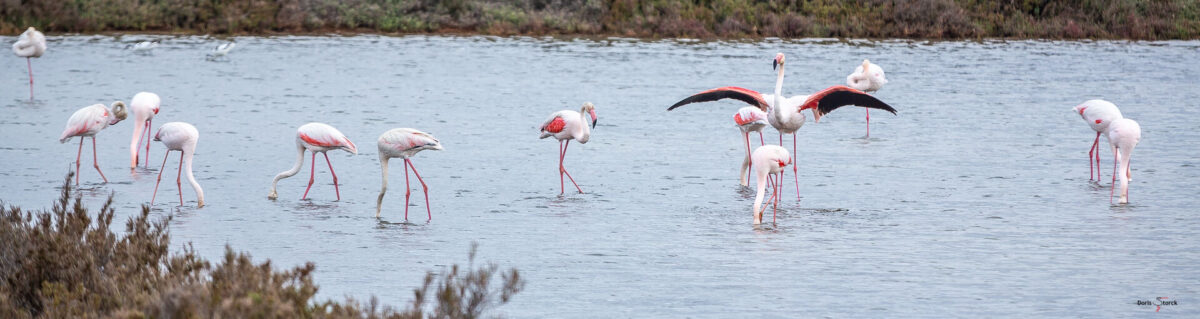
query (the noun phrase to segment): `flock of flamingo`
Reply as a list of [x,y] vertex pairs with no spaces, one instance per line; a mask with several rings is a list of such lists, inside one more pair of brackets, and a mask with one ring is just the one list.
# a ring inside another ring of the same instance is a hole
[[[749,104],[734,113],[734,121],[745,138],[747,152],[739,173],[740,184],[747,187],[750,174],[756,178],[756,195],[752,208],[754,224],[761,224],[766,207],[763,203],[766,186],[773,188],[767,201],[777,210],[782,194],[783,177],[787,166],[792,165],[797,197],[799,201],[798,169],[791,154],[797,151],[795,134],[806,121],[803,110],[811,110],[814,121],[837,108],[850,105],[866,108],[869,137],[869,109],[879,109],[895,114],[896,109],[870,95],[888,82],[882,67],[865,60],[846,79],[846,85],[835,85],[809,95],[782,96],[785,56],[778,52],[773,63],[777,76],[773,94],[765,94],[739,87],[722,87],[694,94],[668,107],[669,111],[690,103],[734,99]],[[146,157],[145,165],[149,166],[152,120],[160,111],[161,99],[155,93],[141,92],[135,95],[128,106],[119,100],[108,106],[97,104],[81,108],[70,117],[60,139],[63,144],[75,136],[81,138],[74,170],[79,173],[84,138],[91,137],[93,146],[93,165],[104,181],[108,181],[100,169],[96,155],[95,135],[105,128],[126,119],[131,111],[135,122],[130,147],[130,168],[136,168],[142,155]],[[1141,131],[1137,122],[1125,118],[1114,104],[1101,100],[1089,100],[1073,108],[1096,133],[1096,138],[1088,154],[1090,180],[1100,181],[1100,136],[1106,136],[1114,155],[1113,192],[1119,179],[1120,185],[1119,203],[1128,203],[1128,183],[1131,179],[1129,164],[1132,151],[1139,141]],[[411,186],[408,174],[410,167],[423,188],[428,218],[432,218],[427,187],[410,158],[425,150],[443,150],[441,143],[430,134],[411,128],[396,128],[385,132],[377,139],[382,175],[382,183],[376,206],[376,218],[380,216],[384,196],[387,190],[389,161],[393,158],[403,158],[405,171],[405,217],[407,221]],[[324,157],[333,178],[336,197],[340,200],[337,177],[326,152],[340,149],[357,155],[357,146],[333,126],[322,123],[309,123],[298,127],[296,135],[297,160],[291,168],[275,176],[267,198],[277,200],[276,184],[282,179],[294,176],[302,169],[305,152],[311,153],[310,179],[302,199],[306,199],[314,180],[317,152]],[[559,141],[560,196],[565,193],[565,178],[570,180],[578,192],[584,192],[565,168],[565,155],[571,141],[587,143],[597,120],[595,106],[588,101],[579,111],[565,110],[552,113],[540,126],[540,138],[552,137]],[[185,122],[170,122],[160,126],[152,139],[163,143],[167,149],[151,201],[153,205],[166,163],[171,151],[181,152],[177,179],[180,201],[183,205],[181,177],[184,171],[196,194],[199,208],[205,206],[203,190],[192,174],[192,160],[199,136],[197,128]],[[32,58],[40,57],[46,50],[45,36],[30,26],[13,45],[15,55],[28,59],[31,100],[33,95]],[[780,132],[779,145],[766,145],[761,131],[768,125]],[[752,131],[759,134],[761,146],[752,150],[749,136]],[[793,139],[792,153],[782,146],[784,134],[791,134]],[[137,50],[151,50],[157,43],[143,42],[133,46]],[[222,56],[234,47],[230,42],[213,51]]]

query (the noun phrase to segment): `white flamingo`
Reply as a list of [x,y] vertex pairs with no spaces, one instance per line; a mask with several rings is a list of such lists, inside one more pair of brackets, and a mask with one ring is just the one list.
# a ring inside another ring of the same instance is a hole
[[307,123],[298,128],[296,140],[297,148],[297,160],[292,168],[279,174],[274,178],[268,198],[277,199],[276,185],[279,180],[290,177],[298,173],[302,166],[305,150],[312,152],[312,166],[307,187],[302,199],[306,199],[308,193],[314,181],[315,169],[315,157],[318,152],[324,155],[332,176],[338,201],[340,198],[340,191],[338,187],[338,180],[326,151],[342,149],[353,154],[357,154],[356,146],[343,134],[333,127],[323,123]]
[[1140,141],[1141,135],[1141,130],[1139,124],[1135,121],[1130,119],[1122,118],[1116,120],[1109,124],[1107,134],[1108,139],[1113,149],[1114,157],[1113,185],[1110,189],[1110,204],[1112,199],[1112,193],[1116,188],[1116,183],[1119,178],[1121,191],[1118,202],[1122,204],[1128,203],[1128,183],[1131,179],[1130,168],[1130,160],[1133,150]]
[[[853,73],[847,76],[846,80],[847,86],[863,91],[869,94],[875,92],[888,82],[885,75],[883,68],[864,59],[861,66],[856,67]],[[870,123],[869,108],[867,108],[866,113],[867,131],[866,138],[869,138],[870,128]]]
[[[541,138],[553,137],[560,142],[559,154],[560,195],[565,194],[564,174],[570,179],[580,193],[584,193],[578,185],[566,170],[563,164],[567,148],[572,139],[584,144],[590,140],[591,130],[597,121],[594,104],[586,101],[579,112],[571,110],[562,110],[551,114],[549,118],[540,126]],[[588,126],[584,113],[589,114],[592,120],[590,121],[591,127]]]
[[[729,98],[738,100],[759,108],[768,114],[767,118],[770,125],[780,132],[780,145],[783,145],[783,134],[793,134],[793,150],[796,150],[796,139],[794,134],[804,123],[806,119],[801,111],[811,108],[816,122],[820,117],[842,106],[851,105],[885,110],[895,114],[894,108],[864,92],[842,85],[832,86],[811,95],[799,95],[784,99],[782,93],[785,59],[783,53],[778,53],[775,58],[773,67],[777,70],[777,79],[774,94],[765,94],[739,87],[722,87],[701,92],[684,99],[669,107],[668,111],[690,103],[714,101]],[[794,177],[797,190],[797,199],[800,200],[798,180],[798,176]],[[797,168],[793,166],[794,174],[798,173]]]
[[752,162],[751,155],[751,146],[749,136],[749,132],[757,132],[760,136],[760,145],[766,145],[762,135],[762,129],[768,125],[767,120],[767,114],[755,107],[741,107],[734,115],[734,120],[745,139],[746,145],[747,155],[741,166],[739,176],[741,186],[748,186],[749,170]]
[[133,134],[130,145],[131,169],[135,168],[138,164],[139,160],[139,151],[142,141],[145,140],[145,149],[146,167],[149,165],[150,134],[153,117],[160,111],[161,100],[158,95],[148,92],[138,92],[132,99],[129,106],[130,111],[132,111],[134,117]]
[[222,44],[215,47],[208,55],[210,58],[223,57],[227,55],[233,50],[237,43],[234,42],[230,42]]
[[182,122],[170,122],[162,125],[154,136],[154,141],[161,141],[167,149],[165,153],[163,163],[159,173],[151,203],[153,205],[165,165],[167,159],[171,151],[180,151],[181,154],[180,159],[179,170],[177,173],[177,186],[179,191],[180,205],[183,205],[181,182],[182,171],[186,168],[188,180],[195,192],[197,197],[198,207],[203,207],[205,204],[203,190],[194,177],[192,166],[192,161],[199,135],[197,130],[193,125]]
[[12,45],[12,49],[15,55],[27,59],[27,63],[30,89],[30,100],[33,100],[33,83],[34,83],[31,64],[31,58],[36,58],[42,56],[47,50],[45,36],[33,27],[30,27],[18,37],[18,41]]
[[[761,224],[766,207],[762,206],[765,186],[766,188],[769,175],[781,176],[786,166],[794,164],[792,158],[786,149],[780,146],[770,145],[764,145],[756,149],[753,153],[753,170],[757,177],[756,182],[756,196],[752,212],[755,225]],[[782,189],[781,184],[781,180],[774,183],[771,198],[767,199],[769,203],[773,203],[774,208],[773,215],[773,223],[775,220],[775,216]]]
[[429,134],[412,128],[398,128],[387,131],[380,136],[377,142],[382,170],[382,184],[380,193],[377,200],[377,209],[376,218],[380,216],[382,201],[387,190],[389,162],[391,158],[402,158],[404,162],[406,187],[405,200],[405,220],[408,219],[409,200],[411,192],[408,175],[408,171],[410,167],[418,179],[424,191],[428,217],[431,221],[431,210],[429,206],[428,187],[411,161],[411,157],[424,150],[443,150],[443,147],[438,140]]
[[1093,144],[1089,150],[1089,181],[1094,175],[1097,182],[1101,181],[1099,142],[1100,136],[1108,132],[1110,124],[1117,120],[1122,119],[1123,116],[1119,109],[1113,103],[1103,100],[1096,99],[1086,101],[1074,107],[1073,111],[1081,116],[1096,133],[1095,139]]
[[79,185],[80,161],[84,139],[88,137],[92,137],[94,166],[106,184],[108,181],[100,169],[96,155],[95,134],[107,127],[123,120],[127,117],[127,111],[124,103],[120,101],[111,103],[111,110],[100,103],[82,108],[73,113],[60,137],[60,143],[65,143],[72,137],[80,136],[80,144],[75,163],[76,169],[76,184]]

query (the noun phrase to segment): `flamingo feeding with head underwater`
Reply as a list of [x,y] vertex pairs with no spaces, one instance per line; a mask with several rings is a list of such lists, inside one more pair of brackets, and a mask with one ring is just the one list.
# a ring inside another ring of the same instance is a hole
[[290,177],[298,173],[302,166],[305,151],[312,151],[312,165],[308,185],[302,199],[306,199],[309,191],[314,181],[315,169],[315,155],[320,152],[325,158],[333,179],[337,200],[340,200],[340,191],[337,176],[327,155],[327,151],[341,149],[356,155],[357,151],[356,146],[343,134],[332,126],[322,123],[313,122],[300,126],[297,131],[296,141],[297,149],[297,161],[291,169],[280,173],[273,180],[268,198],[273,200],[277,198],[276,185],[279,180]]
[[[832,86],[811,95],[798,95],[783,99],[782,92],[784,73],[785,57],[783,53],[777,53],[773,65],[777,72],[777,77],[774,94],[765,94],[739,87],[722,87],[701,92],[688,97],[669,107],[668,111],[690,103],[715,101],[727,98],[735,99],[749,104],[767,113],[768,123],[780,132],[780,145],[783,146],[783,134],[793,134],[793,154],[796,149],[795,133],[804,123],[806,118],[801,111],[811,108],[815,120],[819,122],[820,117],[840,107],[850,105],[886,110],[894,114],[897,112],[891,106],[861,91],[842,85]],[[800,199],[798,176],[794,176],[797,198]],[[798,173],[797,167],[793,166],[794,174]]]
[[198,207],[203,207],[205,203],[203,190],[193,175],[192,161],[199,135],[197,130],[193,125],[182,122],[170,122],[162,125],[154,136],[154,141],[161,141],[167,149],[164,155],[163,163],[159,173],[151,203],[153,205],[165,165],[171,151],[181,151],[180,162],[177,174],[177,186],[179,191],[180,205],[184,205],[182,194],[181,178],[182,172],[186,167],[187,177],[197,196]]
[[44,35],[33,27],[29,27],[26,31],[21,34],[16,42],[12,45],[12,49],[15,55],[27,59],[27,64],[29,80],[30,100],[33,101],[33,85],[34,81],[32,73],[31,58],[36,58],[42,56],[46,50],[46,41]]
[[1112,187],[1110,189],[1110,204],[1112,200],[1113,192],[1116,188],[1118,179],[1119,179],[1121,192],[1117,203],[1124,204],[1128,203],[1128,183],[1131,178],[1130,169],[1130,160],[1133,150],[1140,141],[1141,135],[1141,130],[1139,124],[1135,121],[1130,119],[1122,118],[1113,121],[1108,127],[1107,136],[1114,153],[1114,167]]
[[1096,133],[1095,139],[1089,151],[1089,180],[1092,180],[1094,174],[1096,182],[1101,181],[1099,142],[1100,137],[1108,132],[1110,124],[1115,121],[1123,118],[1122,114],[1115,104],[1104,100],[1096,99],[1092,99],[1073,107],[1073,111],[1081,116]]
[[382,185],[377,201],[376,219],[380,216],[382,201],[387,190],[389,162],[391,158],[402,158],[404,162],[406,187],[405,200],[405,219],[408,219],[409,200],[411,192],[408,175],[408,169],[412,167],[412,172],[416,175],[424,191],[428,217],[431,221],[431,210],[429,206],[428,187],[411,161],[411,157],[424,150],[444,150],[439,141],[430,134],[412,128],[398,128],[387,131],[380,136],[377,142],[382,173]]
[[139,149],[143,140],[145,141],[146,154],[145,155],[147,168],[149,164],[150,135],[152,119],[160,110],[161,100],[158,95],[148,92],[138,92],[131,100],[129,107],[134,116],[133,135],[130,146],[130,154],[131,158],[130,169],[136,168],[139,161]]
[[[847,86],[870,94],[875,92],[888,82],[883,69],[877,65],[872,63],[868,60],[864,59],[861,66],[856,67],[853,73],[847,76],[846,80]],[[866,111],[867,133],[865,138],[869,138],[870,130],[870,124],[869,107]]]
[[[762,205],[765,187],[769,184],[767,182],[770,175],[781,177],[785,167],[793,164],[792,158],[786,149],[780,146],[772,145],[764,145],[756,149],[753,153],[753,172],[757,175],[756,184],[756,196],[752,211],[755,225],[761,224],[766,207]],[[773,213],[773,224],[775,220],[775,216],[782,189],[782,181],[777,179],[777,182],[771,183],[773,188],[771,197],[767,201],[775,207]]]
[[751,146],[749,136],[749,132],[757,132],[760,136],[760,146],[765,145],[765,141],[762,136],[762,129],[768,125],[766,118],[766,113],[755,107],[741,107],[734,115],[734,120],[739,129],[744,137],[746,144],[747,155],[741,166],[739,176],[741,186],[748,186],[748,182],[750,167],[752,163],[751,154]]
[[76,184],[79,185],[79,175],[80,161],[84,139],[88,137],[92,137],[94,166],[104,181],[108,182],[100,168],[96,156],[96,149],[95,134],[107,127],[123,120],[127,117],[127,111],[124,103],[120,101],[111,103],[111,109],[101,104],[96,104],[82,108],[73,113],[60,137],[60,143],[64,143],[73,137],[80,136],[80,145],[77,154],[76,165]]
[[[566,151],[570,141],[575,140],[582,144],[586,143],[590,140],[591,130],[595,126],[597,119],[594,105],[590,102],[585,102],[579,112],[571,110],[563,110],[552,113],[548,119],[540,126],[541,138],[553,137],[560,142],[559,153],[560,195],[565,194],[565,183],[563,179],[564,174],[570,179],[580,193],[584,193],[567,171],[563,163]],[[590,127],[584,115],[585,113],[591,116]]]

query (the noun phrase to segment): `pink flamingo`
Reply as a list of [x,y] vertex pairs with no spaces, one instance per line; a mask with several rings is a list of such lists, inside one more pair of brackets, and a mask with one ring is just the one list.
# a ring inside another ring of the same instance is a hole
[[167,149],[164,155],[163,163],[159,173],[151,203],[153,205],[165,165],[167,159],[171,151],[180,151],[181,154],[180,159],[179,172],[177,172],[177,186],[179,190],[179,195],[181,206],[183,203],[181,181],[182,170],[186,167],[189,182],[193,188],[197,195],[198,207],[203,207],[205,204],[203,190],[194,177],[192,167],[192,160],[199,135],[197,130],[193,125],[182,122],[172,122],[162,125],[154,136],[153,140],[162,142]]
[[139,159],[139,148],[144,138],[145,141],[146,157],[146,165],[149,166],[150,133],[153,118],[160,110],[161,100],[157,94],[146,92],[138,92],[131,100],[129,107],[133,114],[135,123],[133,129],[133,135],[130,146],[131,165],[131,169],[137,166]]
[[30,91],[30,100],[33,101],[33,83],[34,83],[31,64],[31,58],[36,58],[42,56],[46,50],[46,41],[44,35],[33,27],[30,27],[18,37],[18,41],[12,45],[12,49],[15,55],[27,59],[27,64],[29,77]]
[[308,185],[302,199],[306,199],[308,193],[314,181],[315,169],[315,155],[320,152],[325,158],[333,179],[338,200],[340,200],[340,191],[338,187],[337,177],[328,158],[327,151],[341,149],[356,155],[357,151],[356,147],[346,136],[336,129],[326,124],[313,122],[306,124],[298,128],[296,140],[298,154],[296,163],[292,168],[279,174],[274,178],[268,198],[273,200],[277,198],[276,185],[279,180],[290,177],[298,173],[303,163],[303,155],[306,150],[312,152],[312,166]]
[[1112,199],[1112,193],[1116,188],[1116,182],[1119,175],[1120,186],[1122,191],[1119,197],[1118,203],[1123,204],[1128,203],[1128,183],[1131,179],[1130,168],[1130,161],[1131,155],[1136,145],[1140,142],[1141,132],[1140,125],[1135,121],[1130,119],[1122,118],[1115,120],[1109,124],[1107,134],[1108,139],[1113,149],[1114,159],[1113,187],[1110,188],[1110,204]]
[[1086,101],[1074,107],[1073,111],[1079,114],[1096,133],[1096,136],[1093,144],[1089,150],[1089,181],[1094,175],[1096,181],[1100,181],[1101,176],[1100,167],[1100,163],[1099,140],[1101,135],[1107,133],[1109,125],[1113,122],[1123,118],[1123,116],[1119,109],[1113,103],[1103,100],[1095,99]]
[[380,193],[377,200],[377,210],[376,217],[379,219],[382,201],[387,190],[389,162],[391,158],[401,157],[404,161],[406,178],[405,211],[405,219],[408,219],[409,200],[411,192],[408,175],[408,168],[412,168],[413,173],[415,174],[424,190],[428,217],[431,221],[431,211],[428,198],[428,187],[409,158],[424,150],[443,150],[443,147],[438,140],[429,134],[415,129],[407,128],[398,128],[387,131],[380,136],[377,143],[382,171],[382,184]]
[[[792,164],[792,158],[786,149],[780,146],[770,145],[764,145],[756,149],[753,153],[754,158],[753,163],[754,171],[757,176],[756,183],[756,197],[753,208],[754,224],[756,225],[761,224],[766,207],[762,205],[764,190],[768,183],[768,179],[769,175],[781,177],[786,166]],[[774,223],[777,210],[778,202],[781,197],[782,185],[781,181],[773,183],[772,196],[766,201],[774,203],[773,222]]]
[[118,101],[111,103],[111,110],[107,107],[101,104],[96,104],[79,109],[70,117],[64,130],[60,136],[60,143],[66,143],[70,138],[80,136],[80,145],[77,154],[76,167],[77,179],[76,184],[79,185],[79,177],[80,161],[84,139],[86,137],[91,137],[93,142],[93,152],[94,166],[106,184],[108,181],[100,169],[98,163],[96,156],[96,145],[94,136],[99,132],[108,126],[113,125],[123,120],[128,116],[124,102]]
[[[549,118],[540,126],[541,138],[554,137],[560,142],[559,154],[560,195],[565,194],[564,174],[570,179],[580,193],[584,193],[566,170],[563,164],[569,142],[573,139],[582,144],[586,143],[590,140],[591,130],[597,121],[594,104],[586,101],[579,112],[568,110],[562,110],[551,114]],[[591,127],[589,127],[583,113],[589,114],[591,118]]]
[[751,146],[749,136],[749,132],[757,132],[760,136],[760,145],[766,145],[762,135],[762,129],[768,125],[766,118],[766,113],[754,107],[742,107],[734,115],[734,120],[744,137],[746,142],[747,156],[741,166],[739,176],[741,186],[748,186],[749,172],[752,163],[751,154]]
[[[847,86],[869,93],[873,93],[879,89],[888,82],[883,69],[877,65],[870,62],[865,58],[862,65],[857,67],[852,74],[847,76]],[[869,138],[870,129],[869,126],[869,107],[866,111],[867,133],[865,138]]]

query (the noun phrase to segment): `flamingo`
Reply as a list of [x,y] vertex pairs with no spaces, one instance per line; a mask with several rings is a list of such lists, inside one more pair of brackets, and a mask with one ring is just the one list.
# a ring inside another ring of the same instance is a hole
[[139,159],[139,148],[144,137],[145,140],[146,158],[146,166],[149,165],[150,132],[153,117],[159,112],[160,108],[161,100],[158,95],[148,92],[139,92],[132,98],[129,108],[133,113],[135,123],[133,129],[133,135],[130,146],[131,166],[131,170],[137,166]]
[[227,55],[237,44],[234,42],[229,42],[227,43],[221,44],[214,48],[208,55],[210,58],[223,57]]
[[[669,107],[668,111],[690,103],[705,102],[731,98],[747,103],[767,113],[768,123],[780,132],[780,145],[783,145],[783,134],[793,135],[793,150],[797,149],[795,133],[804,123],[806,118],[801,111],[811,109],[816,122],[820,117],[842,106],[852,105],[885,110],[895,114],[895,109],[883,102],[861,91],[842,85],[832,86],[811,95],[798,95],[783,99],[782,92],[785,60],[784,53],[777,53],[773,67],[778,71],[774,95],[765,94],[739,87],[723,87],[704,91],[688,97]],[[798,180],[798,176],[794,177],[797,190],[797,199],[800,200]],[[794,175],[798,173],[797,167],[793,166]]]
[[30,100],[33,101],[33,77],[31,63],[31,58],[36,58],[42,56],[46,50],[46,41],[44,35],[33,27],[30,27],[18,37],[18,41],[12,45],[12,49],[15,55],[27,59],[27,64],[29,76],[30,90]]
[[296,164],[290,169],[280,173],[274,178],[268,198],[273,200],[277,198],[276,185],[279,180],[290,177],[298,173],[303,163],[303,155],[306,150],[312,152],[312,166],[308,185],[302,199],[306,199],[308,193],[314,181],[315,169],[315,157],[317,153],[323,154],[332,174],[338,201],[340,201],[340,191],[338,187],[337,177],[328,158],[327,151],[341,149],[356,155],[357,151],[356,146],[343,134],[332,126],[322,123],[313,122],[298,127],[296,141],[298,154]]
[[[766,207],[762,205],[764,190],[767,184],[768,176],[773,175],[780,177],[784,172],[785,167],[792,164],[792,158],[787,150],[781,146],[771,145],[764,145],[756,149],[753,153],[753,170],[757,177],[756,183],[756,196],[752,212],[755,225],[761,224]],[[774,222],[781,191],[782,190],[781,181],[773,183],[772,196],[767,200],[774,203],[773,222]]]
[[[879,89],[888,82],[883,69],[877,65],[869,62],[869,60],[864,59],[861,66],[856,67],[853,73],[847,76],[846,80],[847,86],[869,93],[873,93]],[[864,138],[869,138],[869,107],[866,110],[867,134]]]
[[1100,163],[1099,140],[1101,135],[1107,133],[1111,123],[1124,117],[1119,109],[1113,103],[1103,100],[1095,99],[1086,101],[1074,107],[1073,111],[1079,114],[1096,133],[1096,137],[1092,146],[1089,150],[1089,181],[1094,174],[1096,181],[1100,181],[1101,176],[1100,167]]
[[73,113],[60,137],[60,143],[65,143],[72,137],[80,136],[80,145],[77,153],[76,168],[76,184],[79,185],[79,177],[80,161],[84,139],[86,137],[92,137],[94,166],[106,184],[108,181],[100,169],[96,155],[95,134],[107,127],[118,123],[127,117],[127,111],[124,103],[120,101],[111,103],[111,109],[101,104],[96,104],[82,108]]
[[1110,204],[1118,177],[1119,175],[1120,185],[1122,191],[1119,197],[1118,203],[1123,204],[1128,203],[1128,183],[1131,179],[1130,168],[1130,158],[1135,146],[1139,143],[1141,136],[1141,130],[1139,125],[1135,120],[1121,118],[1109,123],[1107,134],[1108,139],[1113,149],[1114,158],[1113,186],[1110,190]]
[[154,137],[153,141],[161,141],[167,149],[165,153],[163,163],[159,173],[151,203],[153,205],[165,165],[167,159],[171,151],[181,151],[179,170],[177,173],[177,186],[179,190],[179,196],[181,205],[183,205],[181,182],[180,177],[183,169],[186,167],[189,182],[193,188],[197,195],[198,207],[205,206],[203,190],[194,177],[192,167],[192,160],[199,135],[197,130],[193,125],[182,122],[172,122],[161,125]]
[[[572,138],[582,144],[589,142],[591,131],[597,121],[594,105],[590,102],[585,102],[579,112],[568,110],[562,110],[551,114],[549,118],[540,126],[541,138],[553,137],[560,142],[559,154],[560,190],[560,195],[565,194],[564,174],[570,179],[580,193],[584,193],[578,185],[566,170],[563,164],[567,148]],[[589,127],[583,113],[589,114],[591,118],[591,127]]]
[[377,219],[380,215],[382,201],[387,190],[389,159],[398,157],[404,160],[406,178],[405,211],[405,220],[408,218],[408,205],[411,189],[409,185],[408,170],[411,166],[413,172],[417,177],[424,190],[428,217],[431,221],[431,212],[428,199],[428,188],[409,158],[424,150],[443,150],[443,147],[438,140],[429,134],[412,128],[396,128],[383,133],[379,138],[377,143],[379,151],[380,162],[382,167],[382,184],[380,193],[377,200]]
[[734,115],[734,120],[746,141],[747,156],[743,162],[739,173],[740,185],[744,186],[748,186],[749,172],[748,172],[752,162],[751,155],[751,147],[749,137],[749,132],[757,132],[760,136],[760,145],[765,145],[762,135],[762,129],[768,125],[766,117],[766,113],[757,108],[748,106],[740,108]]

